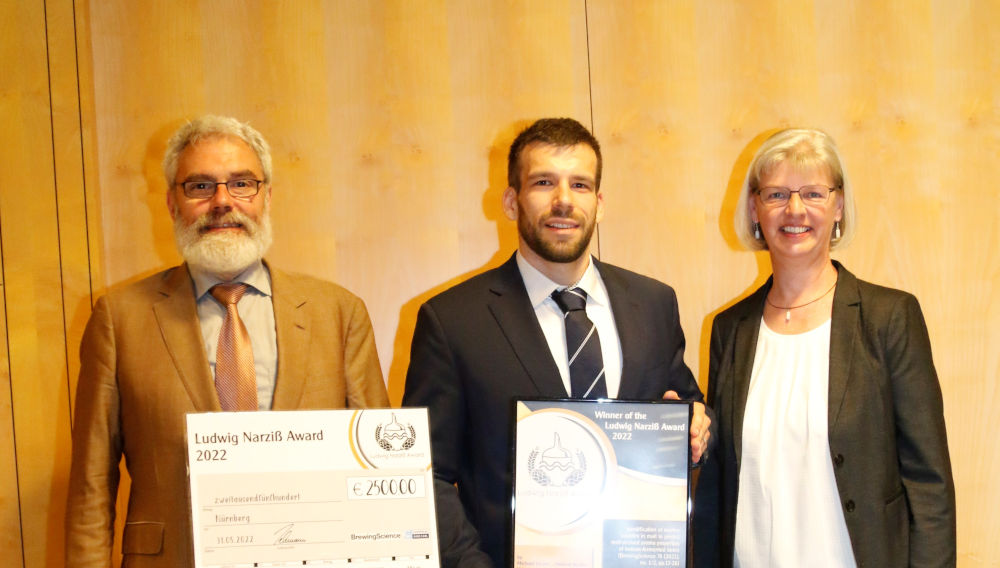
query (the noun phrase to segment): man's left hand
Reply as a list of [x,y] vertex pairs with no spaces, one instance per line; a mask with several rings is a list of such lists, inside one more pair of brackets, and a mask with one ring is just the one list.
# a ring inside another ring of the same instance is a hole
[[[694,402],[692,405],[692,418],[689,430],[690,434],[692,464],[699,463],[703,454],[707,448],[710,433],[709,429],[711,422],[710,417],[706,414],[704,404],[700,402]],[[663,400],[681,400],[676,391],[671,390],[664,393]]]

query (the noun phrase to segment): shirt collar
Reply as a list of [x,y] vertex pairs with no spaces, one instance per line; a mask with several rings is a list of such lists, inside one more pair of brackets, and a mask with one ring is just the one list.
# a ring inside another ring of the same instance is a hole
[[[248,284],[253,289],[265,296],[271,296],[270,280],[268,272],[262,261],[259,259],[230,281]],[[189,264],[188,269],[191,275],[195,288],[196,299],[201,299],[216,284],[227,282],[203,270]]]
[[562,286],[550,279],[530,264],[518,250],[516,254],[516,261],[527,291],[532,307],[536,308],[551,297],[552,292],[558,289],[580,287],[588,294],[588,301],[592,300],[601,305],[609,305],[609,299],[592,258],[588,257],[588,265],[583,275],[577,283],[571,286]]

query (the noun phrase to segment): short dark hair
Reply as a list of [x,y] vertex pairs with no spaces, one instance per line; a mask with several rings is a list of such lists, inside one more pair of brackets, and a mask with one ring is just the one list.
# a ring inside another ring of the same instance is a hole
[[516,190],[520,191],[520,158],[523,151],[527,146],[536,143],[542,143],[560,147],[570,147],[581,143],[589,145],[595,153],[597,160],[595,190],[600,188],[602,169],[602,158],[599,143],[589,130],[576,120],[569,118],[544,118],[536,121],[518,134],[510,148],[508,158],[508,184]]

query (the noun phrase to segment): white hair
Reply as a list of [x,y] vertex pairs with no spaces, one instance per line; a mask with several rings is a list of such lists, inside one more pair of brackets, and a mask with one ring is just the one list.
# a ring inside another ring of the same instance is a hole
[[168,187],[172,187],[176,180],[179,156],[187,146],[204,138],[226,136],[238,138],[243,141],[255,152],[262,166],[264,179],[262,181],[268,184],[271,180],[272,162],[269,145],[260,133],[248,124],[231,117],[212,115],[203,115],[181,126],[168,141],[162,164],[164,174]]

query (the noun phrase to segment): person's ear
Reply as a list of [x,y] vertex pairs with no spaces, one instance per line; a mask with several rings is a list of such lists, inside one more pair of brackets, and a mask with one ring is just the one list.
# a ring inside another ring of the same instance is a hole
[[515,222],[518,218],[518,202],[517,204],[518,192],[514,187],[508,186],[504,191],[502,198],[502,206],[505,216],[510,220]]

